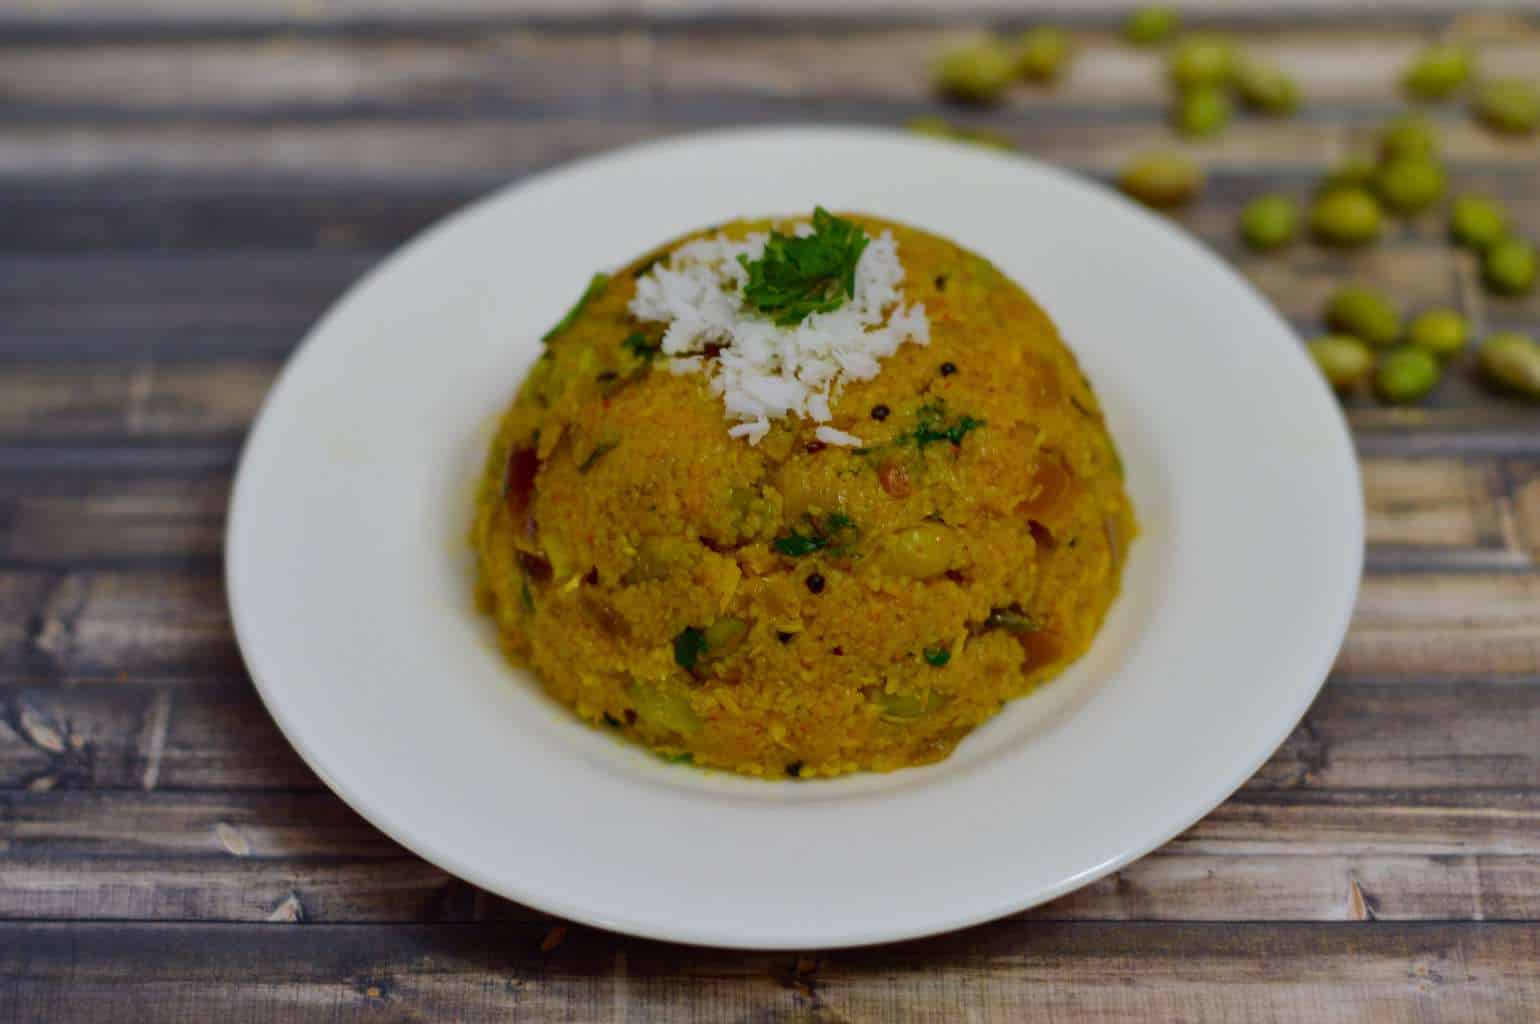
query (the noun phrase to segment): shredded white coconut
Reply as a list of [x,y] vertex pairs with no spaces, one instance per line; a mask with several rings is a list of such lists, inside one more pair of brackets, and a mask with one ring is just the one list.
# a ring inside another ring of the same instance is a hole
[[815,430],[815,435],[818,440],[827,444],[854,447],[859,447],[863,443],[859,437],[829,426],[821,425]]
[[[874,378],[882,361],[905,343],[929,344],[929,323],[923,304],[904,305],[900,285],[905,274],[891,233],[886,232],[870,239],[857,264],[852,299],[831,312],[811,314],[795,326],[782,326],[744,305],[742,291],[748,274],[737,257],[760,258],[768,236],[760,232],[738,241],[712,236],[687,243],[641,277],[629,309],[638,320],[668,323],[661,345],[673,374],[708,372],[713,390],[722,397],[730,425],[729,434],[756,444],[769,432],[771,420],[795,414],[821,424],[832,419],[831,405],[847,382]],[[860,438],[831,427],[820,427],[815,435],[827,444],[860,446]],[[811,224],[799,223],[794,230],[800,236],[812,232]],[[709,346],[718,350],[715,359],[702,359]]]

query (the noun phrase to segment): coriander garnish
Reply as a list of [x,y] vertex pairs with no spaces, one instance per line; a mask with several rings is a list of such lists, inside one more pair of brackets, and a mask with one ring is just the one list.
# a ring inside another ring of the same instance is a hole
[[693,671],[701,656],[706,650],[707,645],[704,631],[694,626],[685,629],[676,636],[673,642],[675,662],[687,671]]
[[622,342],[622,346],[636,358],[643,361],[652,360],[659,352],[662,344],[650,341],[642,332],[632,332]]
[[949,421],[945,400],[938,399],[920,407],[917,411],[917,424],[910,436],[921,450],[932,442],[947,441],[959,447],[968,433],[986,425],[985,421],[966,415]]
[[577,301],[568,311],[559,322],[542,337],[542,342],[548,342],[572,325],[587,305],[604,291],[609,281],[609,274],[601,272],[593,275],[588,285]]
[[791,557],[801,557],[815,552],[826,546],[827,541],[819,537],[802,535],[794,532],[785,536],[776,538],[773,542],[773,546],[778,553]]
[[778,553],[790,557],[802,557],[827,549],[831,555],[840,556],[848,553],[855,543],[860,532],[853,520],[843,513],[834,512],[819,520],[806,517],[807,533],[796,530],[772,540],[772,546]]
[[869,241],[863,230],[850,221],[835,216],[818,206],[813,213],[813,234],[801,237],[770,232],[761,258],[751,261],[745,256],[738,257],[749,276],[743,292],[747,304],[783,327],[797,324],[813,313],[833,311],[854,295],[856,266]]

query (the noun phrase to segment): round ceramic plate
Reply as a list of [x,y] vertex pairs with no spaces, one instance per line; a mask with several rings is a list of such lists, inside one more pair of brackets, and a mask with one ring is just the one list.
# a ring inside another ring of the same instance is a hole
[[[352,807],[404,846],[474,884],[539,909],[618,931],[694,943],[763,948],[830,947],[902,939],[979,922],[1051,899],[1119,868],[1185,829],[1243,783],[1288,734],[1318,691],[1343,637],[1361,569],[1361,487],[1343,418],[1288,326],[1241,278],[1182,231],[1093,184],[1020,157],[869,130],[795,128],[677,138],[590,159],[511,187],[446,220],[372,271],[312,331],[273,389],[247,444],[232,500],[227,549],[229,598],[242,652],[271,714],[313,769]],[[611,268],[673,235],[736,216],[804,213],[816,204],[896,218],[983,253],[1045,305],[1092,379],[1122,450],[1143,533],[1132,549],[1121,596],[1089,654],[1049,687],[1015,702],[935,766],[822,781],[763,782],[669,764],[579,722],[504,661],[473,602],[467,537],[474,483],[495,421],[540,349],[539,339],[598,269]]]

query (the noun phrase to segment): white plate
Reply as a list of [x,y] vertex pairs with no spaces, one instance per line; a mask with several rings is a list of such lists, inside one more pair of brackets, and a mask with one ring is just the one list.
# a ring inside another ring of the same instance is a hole
[[[440,224],[369,274],[316,327],[274,387],[247,444],[232,501],[227,549],[229,598],[241,648],[268,709],[311,767],[351,806],[407,848],[479,886],[537,908],[617,931],[695,943],[764,948],[838,947],[918,936],[993,918],[1054,898],[1120,867],[1178,834],[1240,786],[1288,734],[1317,692],[1343,638],[1363,561],[1361,495],[1350,440],[1337,407],[1285,323],[1239,276],[1182,232],[1098,186],[1018,157],[868,130],[789,128],[670,139],[584,161],[504,190]],[[472,601],[466,540],[472,490],[492,425],[539,350],[539,336],[570,304],[595,269],[612,267],[682,231],[741,215],[806,212],[816,203],[904,220],[980,251],[1038,297],[1082,360],[1107,409],[1143,529],[1126,569],[1125,589],[1089,655],[1040,694],[1015,702],[936,766],[817,782],[760,782],[668,764],[578,722],[505,664]]]

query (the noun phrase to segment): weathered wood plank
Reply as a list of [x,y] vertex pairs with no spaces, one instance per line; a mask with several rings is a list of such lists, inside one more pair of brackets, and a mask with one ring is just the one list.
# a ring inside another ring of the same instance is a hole
[[[923,103],[934,98],[925,72],[936,55],[977,35],[978,27],[961,20],[956,26],[909,28],[841,35],[812,31],[745,33],[731,30],[670,33],[657,38],[653,60],[658,100],[663,104],[740,96],[814,100],[830,97]],[[1305,109],[1383,108],[1403,102],[1397,83],[1403,67],[1429,39],[1427,27],[1405,22],[1396,26],[1296,25],[1250,32],[1241,39],[1248,50],[1283,67],[1302,82]],[[1050,106],[1082,108],[1111,107],[1127,115],[1164,109],[1165,69],[1160,52],[1130,47],[1113,30],[1078,31],[1076,55],[1055,89],[1017,88],[1008,93],[1002,106],[1011,113]],[[1520,32],[1499,37],[1474,27],[1453,34],[1481,42],[1483,67],[1520,74],[1540,60],[1540,38]]]
[[0,652],[0,663],[18,665],[39,635],[39,610],[44,607],[53,582],[50,576],[40,573],[0,573]]
[[[462,174],[400,180],[349,174],[337,176],[190,173],[63,178],[16,175],[0,176],[0,251],[9,251],[0,287],[28,273],[22,298],[41,308],[85,289],[94,280],[82,274],[91,269],[102,290],[91,297],[104,302],[125,301],[157,288],[178,299],[208,294],[216,275],[236,298],[245,282],[223,260],[253,260],[244,270],[274,275],[290,264],[304,267],[293,287],[342,288],[351,278],[338,260],[323,253],[347,249],[383,252],[449,212],[508,182],[498,173]],[[1236,243],[1236,222],[1241,205],[1256,195],[1277,190],[1307,196],[1313,183],[1310,169],[1235,167],[1213,174],[1199,206],[1181,219],[1201,236],[1242,263],[1263,266],[1307,252],[1318,265],[1328,254],[1302,249],[1258,261]],[[1467,165],[1456,168],[1456,186],[1501,197],[1520,232],[1540,236],[1540,178],[1515,170]],[[1407,223],[1404,236],[1431,243],[1442,240],[1442,226],[1422,218]],[[47,254],[83,251],[100,263],[51,262]],[[207,265],[177,258],[176,249],[195,249]],[[7,304],[19,301],[14,290],[6,295]],[[203,266],[203,283],[193,276]],[[1358,261],[1343,255],[1344,266]]]
[[1540,845],[1540,792],[1529,790],[1340,790],[1318,789],[1274,790],[1252,789],[1240,791],[1164,849],[1169,853],[1200,853],[1235,856],[1299,852],[1321,855],[1528,855]]
[[[428,922],[471,919],[477,892],[438,869],[409,855],[380,860],[281,861],[244,859],[232,851],[224,859],[44,858],[15,855],[0,859],[6,885],[0,887],[0,917],[13,920],[81,920],[102,919],[247,922],[296,919],[313,922]],[[233,846],[240,841],[233,833],[227,840]],[[527,919],[530,911],[515,909]]]
[[553,937],[547,923],[406,928],[168,925],[0,924],[0,1009],[12,1018],[72,1021],[161,1018],[370,1020],[392,1018],[552,1020],[618,1018],[653,1020],[1046,1020],[1091,1018],[1110,1021],[1237,1019],[1322,1024],[1372,1019],[1398,1023],[1437,1019],[1524,1020],[1540,1002],[1540,927],[1533,925],[1200,925],[1057,923],[1018,918],[914,943],[810,955],[684,949],[576,928]]
[[[0,563],[41,568],[87,563],[95,566],[180,563],[215,563],[221,553],[230,482],[227,474],[189,479],[172,478],[122,479],[94,476],[75,468],[62,476],[22,478],[18,475],[0,473]],[[0,651],[13,649],[12,643],[0,638]]]
[[[478,891],[410,855],[386,859],[250,859],[239,854],[240,833],[232,830],[222,837],[231,852],[202,858],[90,856],[52,858],[16,852],[0,859],[7,884],[0,888],[0,917],[15,920],[124,920],[262,922],[289,911],[313,923],[421,923],[532,919],[536,912]],[[1051,920],[1190,921],[1391,921],[1534,920],[1540,916],[1540,855],[1504,856],[1370,854],[1332,857],[1291,851],[1285,854],[1224,855],[1158,852],[1067,897],[1031,911],[1032,917]]]
[[1508,676],[1531,677],[1540,666],[1540,577],[1522,574],[1474,574],[1466,576],[1422,574],[1380,574],[1365,578],[1350,632],[1335,669],[1350,677],[1464,679]]
[[[0,141],[0,174],[73,175],[125,172],[280,173],[389,175],[406,179],[464,173],[518,175],[621,144],[712,127],[805,120],[808,112],[796,101],[760,101],[736,106],[622,117],[557,115],[525,118],[474,116],[447,121],[363,116],[231,124],[124,123],[66,124],[28,123],[15,126]],[[1327,118],[1239,122],[1221,138],[1198,147],[1174,143],[1168,127],[1156,118],[1129,120],[1077,117],[1071,111],[1045,110],[1000,121],[999,128],[1032,156],[1077,169],[1110,175],[1136,154],[1152,148],[1192,148],[1212,170],[1265,166],[1316,171],[1338,160],[1373,134],[1371,123],[1358,128]],[[1525,148],[1506,144],[1465,120],[1450,120],[1441,131],[1446,151],[1459,160],[1522,169],[1533,162]],[[818,119],[896,124],[913,114],[936,109],[933,105],[879,112],[865,105],[819,104]]]
[[[17,790],[0,792],[0,851],[41,858],[109,857],[153,859],[237,855],[243,860],[315,858],[396,859],[406,853],[327,791],[53,790],[36,792]],[[1403,856],[1540,856],[1540,790],[1440,790],[1420,791],[1298,789],[1242,791],[1163,849],[1166,854],[1215,856],[1286,855],[1328,857]]]
[[462,112],[483,108],[519,109],[537,105],[573,110],[598,109],[614,112],[639,108],[646,100],[648,46],[638,32],[523,31],[490,31],[466,37],[373,38],[273,36],[266,39],[0,46],[0,90],[10,101],[1,117],[23,115],[31,104],[67,117],[76,109],[145,114],[211,111],[227,116],[278,110],[291,112],[437,109]]
[[1250,789],[1313,788],[1533,787],[1540,784],[1540,749],[1534,742],[1535,729],[1540,728],[1540,688],[1528,685],[1511,686],[1464,684],[1348,684],[1330,681],[1299,726],[1247,785]]
[[[4,691],[10,733],[0,733],[0,788],[146,788],[147,781],[164,789],[307,789],[319,785],[280,735],[248,686],[163,686],[118,682],[38,689],[11,687]],[[1251,790],[1312,789],[1540,788],[1540,746],[1533,741],[1540,724],[1540,685],[1354,683],[1330,682],[1303,722],[1248,785]],[[149,742],[158,719],[164,721],[162,742]]]
[[5,334],[55,337],[89,333],[106,334],[133,340],[153,335],[194,333],[205,336],[215,350],[221,333],[303,329],[383,255],[380,251],[333,248],[272,251],[231,245],[222,251],[181,254],[140,251],[126,257],[116,253],[94,253],[65,257],[34,254],[0,259],[0,308],[6,312]]
[[[60,790],[0,796],[7,815],[0,822],[0,918],[263,921],[286,909],[311,922],[533,920],[535,912],[471,889],[409,856],[326,793],[95,793]],[[1388,920],[1535,919],[1540,910],[1540,794],[1534,791],[1413,794],[1307,791],[1287,794],[1244,793],[1159,852],[1084,890],[1032,912],[1034,917],[1059,920]]]
[[[508,181],[500,174],[441,177],[414,182],[356,176],[279,178],[238,173],[227,175],[91,175],[77,179],[19,176],[0,177],[0,194],[7,215],[0,222],[0,248],[12,252],[17,271],[32,259],[54,252],[81,252],[97,258],[109,250],[129,248],[159,252],[190,248],[217,261],[235,250],[286,249],[286,257],[309,260],[317,249],[380,248],[398,244],[435,220]],[[45,298],[74,280],[66,275],[37,275],[29,291]],[[108,280],[125,280],[139,267],[166,268],[164,258],[134,264]],[[226,276],[231,287],[240,287],[240,281]]]
[[[396,860],[409,855],[327,791],[103,791],[56,789],[42,792],[8,791],[0,794],[0,852],[52,859],[107,857],[153,859],[239,857],[241,865],[252,861],[309,859]],[[1362,819],[1376,818],[1390,830],[1400,823],[1426,826],[1412,833],[1436,843],[1428,828],[1447,827],[1451,835],[1435,852],[1518,853],[1528,849],[1525,826],[1540,817],[1540,794],[1513,793],[1475,796],[1454,806],[1369,809]],[[1309,814],[1292,808],[1282,812],[1292,820]],[[1324,820],[1335,821],[1331,808],[1323,808]],[[1535,836],[1535,852],[1540,853],[1540,836]]]
[[213,681],[245,677],[231,633],[221,576],[215,571],[72,572],[40,574],[33,570],[0,573],[0,579],[15,579],[11,590],[41,596],[24,621],[29,624],[21,640],[0,650],[0,679],[32,682],[131,679],[137,682],[187,678]]
[[1502,520],[1503,530],[1512,543],[1533,558],[1540,558],[1540,466],[1515,462],[1505,467],[1510,489],[1511,501]]
[[30,25],[89,28],[93,26],[142,26],[162,32],[174,31],[179,25],[210,26],[272,25],[294,29],[350,23],[360,19],[388,23],[405,22],[408,26],[436,20],[448,25],[466,21],[473,27],[482,20],[494,17],[539,18],[557,15],[604,22],[617,17],[639,14],[644,10],[640,0],[519,0],[512,4],[490,0],[447,0],[426,4],[418,0],[329,0],[325,5],[270,7],[245,0],[135,0],[130,4],[107,0],[48,0],[17,5],[7,12],[10,20],[19,27]]
[[1379,853],[1345,858],[1290,854],[1280,855],[1217,856],[1156,853],[1033,912],[1034,916],[1058,920],[1282,921],[1379,920],[1533,920],[1540,915],[1540,857],[1399,856]]
[[1367,513],[1367,538],[1370,545],[1393,545],[1420,548],[1495,548],[1512,555],[1517,562],[1521,557],[1517,550],[1508,550],[1508,539],[1502,530],[1503,502],[1507,496],[1500,466],[1496,462],[1437,459],[1372,458],[1361,461]]
[[195,788],[318,789],[320,784],[276,728],[249,684],[187,688],[120,683],[39,690],[12,688],[0,693],[6,726],[0,733],[0,787],[45,790],[57,788]]
[[[1050,0],[968,0],[940,5],[924,0],[852,0],[834,7],[809,0],[781,0],[770,7],[747,0],[479,0],[425,3],[420,0],[330,0],[323,6],[273,7],[242,0],[141,0],[131,4],[99,0],[48,0],[9,10],[0,24],[6,36],[26,41],[165,38],[245,38],[255,33],[333,34],[340,30],[379,35],[458,36],[508,25],[611,30],[617,25],[637,25],[665,31],[729,27],[744,31],[812,24],[826,31],[868,30],[882,24],[944,25],[967,21],[1012,27],[1045,19],[1090,30],[1117,24],[1127,11],[1127,0],[1084,0],[1070,9]],[[1390,8],[1360,0],[1293,0],[1283,4],[1254,0],[1233,0],[1222,5],[1199,3],[1183,5],[1188,23],[1263,31],[1324,21],[1339,29],[1372,28],[1395,34],[1417,24],[1431,33],[1453,24],[1500,25],[1518,21],[1503,10],[1524,11],[1524,0],[1495,0],[1473,14],[1446,0],[1403,0]]]
[[160,364],[148,355],[126,366],[110,364],[51,364],[23,367],[0,377],[0,438],[43,438],[107,436],[123,439],[154,437],[237,437],[248,428],[280,367],[275,360],[250,361],[244,360]]
[[[1193,2],[1175,4],[1192,19],[1220,24],[1271,23],[1295,23],[1323,17],[1341,20],[1362,20],[1377,25],[1397,24],[1421,15],[1433,18],[1451,17],[1461,9],[1444,0],[1402,0],[1390,8],[1357,0],[1296,0],[1274,5],[1261,0],[1237,0],[1220,4]],[[832,9],[813,0],[778,0],[774,11],[781,17],[838,17],[842,14],[859,14],[865,19],[915,14],[956,18],[966,12],[975,15],[1027,15],[1065,17],[1065,8],[1048,0],[1028,0],[1024,4],[1006,0],[965,0],[957,5],[938,5],[921,0],[856,0],[844,9]],[[763,8],[752,0],[641,0],[642,11],[660,18],[671,16],[682,20],[748,15]],[[1117,19],[1127,12],[1127,0],[1089,0],[1074,7],[1081,17]],[[1482,6],[1495,13],[1508,9],[1523,10],[1522,1],[1500,0]],[[92,0],[69,0],[73,4]]]
[[124,125],[18,126],[0,139],[0,173],[94,175],[118,171],[139,173],[152,171],[349,173],[367,176],[409,178],[455,173],[521,175],[574,158],[663,134],[659,126],[640,118],[568,117],[531,121],[500,118],[440,119],[436,122],[405,122],[366,117],[253,125]]

